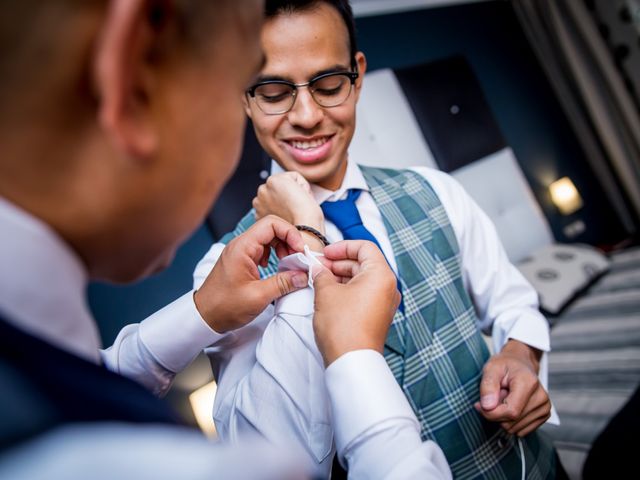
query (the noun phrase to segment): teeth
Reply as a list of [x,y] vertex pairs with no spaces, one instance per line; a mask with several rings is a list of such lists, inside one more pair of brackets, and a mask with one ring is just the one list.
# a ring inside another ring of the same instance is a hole
[[291,141],[290,143],[293,147],[298,149],[305,150],[318,147],[326,143],[328,139],[326,136],[322,138],[317,139],[310,141]]

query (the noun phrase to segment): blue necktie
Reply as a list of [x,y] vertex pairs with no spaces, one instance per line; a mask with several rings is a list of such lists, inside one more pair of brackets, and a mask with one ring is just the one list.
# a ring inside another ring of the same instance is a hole
[[[373,234],[364,226],[360,215],[355,204],[362,191],[357,189],[350,189],[345,199],[332,202],[322,202],[321,207],[326,219],[332,222],[341,232],[345,240],[367,240],[374,243],[382,250],[379,243]],[[397,287],[400,293],[402,293],[400,282],[398,278],[397,283]],[[401,298],[400,311],[404,312],[404,306]]]

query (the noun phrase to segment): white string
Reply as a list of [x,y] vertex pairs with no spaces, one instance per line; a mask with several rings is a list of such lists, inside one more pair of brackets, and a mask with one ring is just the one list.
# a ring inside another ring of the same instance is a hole
[[526,472],[526,463],[521,438],[518,438],[518,442],[521,459],[522,471],[521,480],[525,480]]
[[308,286],[313,288],[313,267],[317,265],[322,265],[320,261],[316,258],[324,255],[318,252],[311,251],[307,244],[304,247],[304,255],[307,259],[308,273]]

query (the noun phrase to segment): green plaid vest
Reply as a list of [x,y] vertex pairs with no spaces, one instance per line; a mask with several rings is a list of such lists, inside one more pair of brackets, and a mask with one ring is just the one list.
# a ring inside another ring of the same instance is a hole
[[[500,428],[499,424],[488,422],[475,411],[473,404],[479,400],[479,385],[483,366],[490,355],[478,328],[474,308],[463,284],[458,244],[445,209],[430,185],[420,174],[407,170],[380,169],[360,166],[371,192],[380,211],[392,245],[402,287],[405,311],[396,313],[385,344],[385,359],[408,399],[421,425],[421,438],[434,440],[443,450],[456,479],[519,479],[521,475],[521,462],[517,440]],[[555,455],[550,440],[535,432],[522,439],[528,479],[555,478]],[[252,210],[240,222],[234,231],[226,235],[221,241],[226,243],[247,229],[255,221]],[[268,267],[260,270],[262,278],[276,273],[277,259],[273,253]]]

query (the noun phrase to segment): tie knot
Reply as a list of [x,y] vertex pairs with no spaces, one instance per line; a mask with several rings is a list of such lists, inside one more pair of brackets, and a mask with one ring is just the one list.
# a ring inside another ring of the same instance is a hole
[[362,225],[362,220],[355,204],[356,201],[361,194],[361,190],[355,189],[350,189],[345,199],[332,202],[325,202],[321,204],[321,208],[324,214],[325,218],[335,224],[338,229],[344,234],[345,231],[355,226]]

